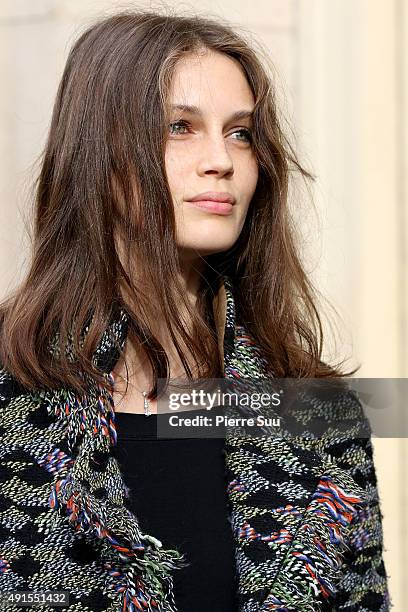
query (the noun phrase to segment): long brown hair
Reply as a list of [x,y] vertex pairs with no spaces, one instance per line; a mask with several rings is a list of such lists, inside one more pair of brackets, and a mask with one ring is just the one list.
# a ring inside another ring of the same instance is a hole
[[[158,304],[188,377],[192,373],[183,344],[194,359],[201,376],[216,377],[220,375],[220,358],[209,308],[217,278],[226,273],[234,280],[237,313],[267,356],[277,376],[347,376],[339,367],[322,363],[323,331],[316,305],[317,293],[302,267],[288,202],[290,172],[298,173],[310,181],[315,177],[302,166],[281,126],[272,79],[253,47],[229,25],[215,18],[158,14],[150,11],[125,11],[96,21],[81,34],[70,51],[56,97],[47,142],[41,155],[40,173],[35,183],[33,246],[31,266],[25,279],[0,307],[0,359],[4,367],[29,389],[66,385],[85,391],[81,370],[105,385],[105,380],[93,365],[91,357],[109,322],[114,306],[124,306],[130,317],[130,336],[142,345],[153,369],[155,394],[158,377],[167,378],[169,362],[165,350],[150,331],[148,314],[151,304]],[[174,69],[181,57],[205,49],[223,53],[240,62],[254,95],[253,146],[259,165],[259,180],[241,235],[231,250],[204,258],[206,262],[196,310],[186,300],[178,276],[179,267],[172,200],[165,174],[164,153],[169,119],[166,103]],[[56,332],[62,349],[72,333],[77,361],[72,363],[62,350],[58,361],[50,356],[49,345]],[[156,295],[147,295],[142,282],[131,272],[136,261],[141,278],[150,279]],[[187,332],[178,311],[182,302],[193,320],[192,332]],[[78,340],[91,312],[93,320],[83,346]],[[123,255],[117,245],[120,237]]]

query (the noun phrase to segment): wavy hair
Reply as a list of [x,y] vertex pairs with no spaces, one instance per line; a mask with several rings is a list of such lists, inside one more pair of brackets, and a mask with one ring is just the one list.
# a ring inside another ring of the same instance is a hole
[[[143,348],[152,367],[154,384],[149,397],[155,397],[158,379],[169,375],[169,358],[148,324],[152,305],[159,304],[171,338],[188,377],[192,376],[190,357],[195,361],[200,377],[220,377],[220,358],[210,304],[221,275],[228,274],[234,282],[237,314],[263,350],[277,376],[315,377],[352,375],[341,371],[341,364],[332,365],[322,362],[323,330],[316,304],[317,294],[301,263],[295,226],[289,210],[289,180],[292,172],[299,173],[306,181],[315,179],[301,164],[281,124],[273,81],[256,51],[236,29],[216,18],[128,10],[103,18],[87,27],[71,47],[58,89],[35,188],[32,260],[27,275],[16,290],[0,306],[0,361],[27,388],[69,386],[84,392],[83,371],[105,386],[106,380],[93,364],[92,355],[117,306],[124,307],[130,318],[129,337]],[[252,142],[259,166],[258,183],[241,234],[230,250],[203,258],[206,263],[195,309],[188,302],[178,277],[179,265],[172,200],[165,172],[165,150],[169,118],[167,102],[174,70],[181,57],[207,49],[222,53],[240,62],[255,98]],[[49,345],[56,333],[62,349],[58,361],[50,355]],[[63,349],[72,332],[76,361],[68,360]],[[178,308],[183,303],[193,322],[190,333],[185,327]],[[79,339],[91,312],[91,324],[83,344]],[[144,279],[148,279],[156,295],[146,295]]]

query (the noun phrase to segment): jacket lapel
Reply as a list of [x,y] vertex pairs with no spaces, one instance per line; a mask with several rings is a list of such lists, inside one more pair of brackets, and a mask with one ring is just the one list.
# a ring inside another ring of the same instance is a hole
[[[324,451],[324,438],[313,439],[305,435],[294,436],[284,431],[283,435],[266,434],[253,437],[238,435],[233,428],[227,428],[225,449],[230,513],[236,550],[239,608],[241,612],[276,610],[308,612],[332,609],[332,599],[342,574],[343,558],[348,549],[348,536],[351,523],[365,500],[366,494],[348,472],[336,465]],[[225,376],[243,383],[242,388],[251,391],[251,381],[258,381],[255,390],[259,392],[259,381],[274,378],[270,366],[251,335],[235,318],[234,288],[229,278],[225,280],[227,324],[235,327],[233,347],[228,351],[225,361]],[[331,414],[337,412],[329,402],[321,403],[318,409],[329,426]],[[347,393],[334,399],[334,408],[344,402],[350,409],[350,399]],[[354,417],[357,421],[360,415],[359,407],[354,400]],[[307,399],[316,406],[316,398],[311,395]],[[337,424],[333,417],[333,428]]]

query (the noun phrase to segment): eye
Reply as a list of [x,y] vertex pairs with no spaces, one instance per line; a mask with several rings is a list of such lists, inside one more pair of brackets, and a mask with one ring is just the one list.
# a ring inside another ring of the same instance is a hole
[[[178,121],[170,123],[169,126],[172,135],[183,135],[187,132],[180,131],[180,129],[187,129],[192,126],[186,121],[182,120],[178,120]],[[240,128],[231,133],[237,133],[243,135],[247,142],[252,142],[252,133],[250,129],[244,128]]]
[[[189,125],[186,121],[180,120],[179,121],[173,122],[169,124],[169,127],[170,129],[175,127],[180,126],[183,128],[187,128],[190,127],[190,123]],[[177,130],[176,132],[171,132],[171,134],[177,134],[184,133],[186,132],[181,132]]]
[[232,133],[240,133],[244,135],[248,142],[252,142],[252,134],[250,130],[245,128],[241,128]]

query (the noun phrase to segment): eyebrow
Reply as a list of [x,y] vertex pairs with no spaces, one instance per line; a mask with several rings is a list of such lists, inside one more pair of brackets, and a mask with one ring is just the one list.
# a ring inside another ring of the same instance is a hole
[[[198,116],[202,116],[203,114],[202,110],[198,107],[193,105],[179,104],[171,104],[170,106],[172,110],[180,110],[188,113],[197,115]],[[235,112],[229,117],[228,121],[234,121],[249,118],[253,118],[254,111],[250,110],[242,109],[244,110],[239,110]]]

